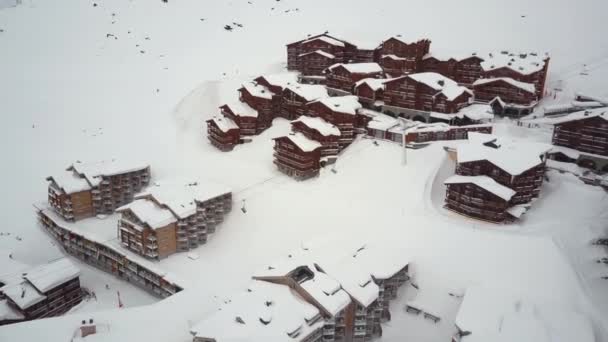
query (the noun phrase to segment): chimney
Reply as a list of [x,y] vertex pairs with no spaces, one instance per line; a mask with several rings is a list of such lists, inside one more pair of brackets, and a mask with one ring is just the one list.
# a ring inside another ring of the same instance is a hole
[[93,319],[90,319],[88,325],[85,319],[82,321],[82,325],[80,326],[81,336],[83,338],[90,335],[96,334],[96,326],[93,322]]

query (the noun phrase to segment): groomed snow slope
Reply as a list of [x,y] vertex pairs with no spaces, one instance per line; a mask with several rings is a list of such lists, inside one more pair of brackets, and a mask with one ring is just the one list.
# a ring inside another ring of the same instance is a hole
[[[489,280],[559,302],[592,317],[599,340],[608,339],[605,333],[608,299],[596,296],[602,288],[597,268],[590,267],[586,238],[608,221],[605,194],[563,174],[555,176],[555,183],[546,184],[547,196],[527,214],[522,224],[504,229],[471,222],[439,212],[426,201],[433,176],[445,153],[437,145],[410,153],[408,168],[400,167],[400,149],[386,142],[377,147],[366,140],[356,143],[337,161],[338,174],[324,171],[319,179],[298,183],[280,175],[272,166],[272,139],[290,130],[285,120],[275,120],[273,128],[230,153],[220,153],[207,144],[203,125],[225,101],[236,100],[238,85],[256,75],[281,71],[286,59],[284,44],[326,30],[351,41],[377,41],[405,31],[408,39],[431,38],[433,51],[492,51],[506,49],[552,53],[549,86],[566,89],[550,102],[569,101],[576,88],[606,97],[605,84],[608,68],[608,51],[602,34],[608,27],[603,17],[608,4],[590,0],[574,3],[566,0],[514,1],[508,2],[473,0],[465,7],[451,0],[413,3],[391,0],[379,7],[369,1],[269,0],[212,3],[194,0],[164,2],[108,0],[94,2],[73,0],[27,0],[22,6],[0,10],[0,100],[5,127],[0,149],[5,162],[0,174],[4,180],[3,230],[12,236],[0,236],[0,249],[12,250],[15,258],[29,264],[43,263],[62,254],[36,224],[31,204],[46,197],[45,177],[60,171],[73,162],[115,158],[150,162],[154,179],[189,178],[217,180],[234,188],[236,204],[246,198],[248,214],[235,210],[207,245],[198,248],[196,291],[189,291],[148,307],[94,314],[98,321],[112,321],[111,341],[129,340],[145,331],[150,340],[187,341],[189,324],[213,309],[213,297],[224,298],[245,287],[251,272],[309,239],[333,236],[387,237],[412,251],[416,280],[447,288],[459,288]],[[155,300],[124,283],[83,265],[83,284],[96,292],[100,302],[84,303],[76,316],[0,328],[0,339],[66,341],[74,331],[74,322],[92,316],[89,312],[117,307],[114,289],[120,288],[122,300],[129,306],[149,304]],[[401,329],[396,324],[386,329],[385,340],[390,342],[421,335],[427,341],[446,341],[447,330],[425,332]],[[547,142],[549,133],[506,124],[499,127],[506,134]],[[192,270],[184,253],[168,260],[173,272],[186,273]],[[144,317],[142,325],[131,327],[121,317]],[[171,319],[168,330],[145,328],[162,327],[161,319]],[[583,63],[588,63],[589,75],[579,75]],[[418,13],[404,22],[402,13]],[[231,33],[222,29],[227,23],[235,27]],[[104,290],[107,282],[113,291]]]

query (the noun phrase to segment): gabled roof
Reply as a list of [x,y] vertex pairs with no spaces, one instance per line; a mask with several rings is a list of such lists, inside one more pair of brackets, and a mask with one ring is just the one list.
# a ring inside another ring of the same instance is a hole
[[246,82],[242,84],[243,88],[252,95],[256,97],[267,99],[269,100],[272,99],[273,94],[270,90],[265,87],[254,82]]
[[233,101],[233,102],[223,105],[228,107],[236,116],[247,117],[252,117],[257,118],[258,116],[258,112],[247,104],[243,102],[239,101]]
[[211,121],[214,122],[217,127],[223,132],[225,133],[231,130],[235,129],[239,129],[239,127],[234,121],[227,117],[222,116],[220,117],[215,117],[207,121]]
[[311,38],[301,42],[301,44],[305,44],[318,40],[320,40],[326,43],[339,47],[344,47],[345,43],[342,41],[325,34],[319,36]]
[[289,85],[297,85],[297,73],[291,72],[287,73],[275,74],[259,76],[264,79],[272,86],[284,88]]
[[338,63],[328,67],[328,70],[331,71],[336,68],[341,67],[345,69],[350,73],[366,74],[379,73],[383,72],[383,71],[380,65],[376,63],[371,63]]
[[486,176],[469,176],[453,175],[446,180],[443,184],[474,184],[483,189],[505,200],[505,201],[509,201],[516,193],[515,191],[498,183],[490,177]]
[[484,59],[475,53],[464,53],[446,54],[442,54],[435,52],[431,53],[429,53],[424,56],[423,55],[423,60],[431,59],[435,59],[439,61],[446,61],[453,60],[457,62],[459,62],[467,59],[474,58],[480,59],[482,62],[483,60]]
[[421,73],[411,74],[406,76],[416,81],[417,82],[422,83],[428,86],[442,94],[450,101],[455,99],[464,93],[472,95],[472,91],[465,87],[458,85],[458,83],[438,73],[430,72],[425,72]]
[[356,115],[358,109],[362,108],[362,106],[359,102],[357,96],[351,95],[343,96],[330,97],[324,98],[318,101],[331,110],[336,112],[354,115]]
[[477,86],[497,82],[504,82],[512,86],[525,91],[529,93],[534,94],[536,90],[535,85],[531,83],[520,82],[508,77],[501,77],[499,78],[493,78],[479,79],[473,82],[473,87]]
[[295,85],[287,85],[285,89],[288,89],[297,95],[303,98],[307,101],[312,101],[327,97],[329,96],[327,90],[324,86],[318,85],[300,84]]
[[[495,136],[477,132],[469,132],[469,143],[464,144],[457,146],[457,159],[458,163],[462,163],[485,160],[505,171],[513,176],[518,175],[542,163],[541,155],[551,150],[551,145],[542,143],[518,141],[513,141]],[[487,136],[491,142],[493,139],[500,148],[495,148],[484,145],[480,137],[485,137]]]
[[79,175],[73,171],[66,171],[61,172],[47,178],[47,180],[53,182],[63,191],[67,194],[70,194],[87,190],[91,190],[91,185],[87,182],[86,178]]
[[588,119],[598,117],[608,122],[608,109],[604,108],[598,108],[596,109],[586,110],[573,113],[567,115],[562,117],[551,119],[549,123],[554,125],[563,123]]
[[321,50],[317,50],[310,52],[301,54],[297,56],[300,57],[307,56],[313,54],[321,55],[322,56],[330,59],[334,59],[335,57],[334,55]]
[[138,199],[117,209],[116,212],[121,212],[129,210],[141,221],[147,224],[150,228],[155,229],[161,228],[177,221],[173,214],[170,210],[162,208],[155,204],[153,201],[145,199]]
[[197,180],[188,182],[156,182],[141,193],[136,196],[136,200],[142,198],[149,196],[153,198],[158,203],[165,206],[175,215],[180,218],[186,218],[192,215],[196,212],[196,202],[203,202],[227,194],[231,193],[231,189],[220,184]]
[[542,55],[534,53],[514,53],[507,51],[501,51],[503,52],[491,53],[480,56],[485,60],[480,64],[485,72],[502,68],[507,68],[520,74],[525,75],[540,71],[544,68],[545,61],[548,57],[546,54]]
[[101,181],[101,176],[111,176],[131,172],[140,171],[149,167],[148,164],[121,161],[116,159],[87,163],[77,162],[73,164],[67,170],[73,170],[84,176],[91,186],[97,186]]
[[289,135],[282,137],[288,139],[304,152],[311,152],[323,146],[318,142],[314,140],[308,138],[301,133],[297,133],[290,133]]
[[300,122],[310,128],[318,131],[321,135],[326,136],[334,135],[335,136],[340,136],[341,134],[340,130],[334,125],[330,123],[319,117],[301,116],[302,117],[292,122]]
[[355,88],[357,88],[362,85],[365,84],[370,87],[373,91],[378,91],[376,90],[384,89],[384,83],[390,80],[391,79],[379,78],[365,78],[355,83]]

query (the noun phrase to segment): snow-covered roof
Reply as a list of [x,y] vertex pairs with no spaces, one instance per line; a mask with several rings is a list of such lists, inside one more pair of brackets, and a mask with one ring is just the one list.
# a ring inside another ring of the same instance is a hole
[[484,104],[474,103],[459,110],[457,114],[460,115],[465,116],[472,120],[477,121],[486,120],[490,120],[494,118],[493,112],[491,108],[488,104]]
[[542,70],[544,66],[544,60],[548,56],[534,53],[528,53],[522,54],[505,51],[503,52],[497,52],[480,55],[483,60],[481,64],[484,71],[489,71],[501,68],[507,68],[517,72],[523,75],[527,75]]
[[322,50],[316,50],[311,52],[305,53],[301,53],[303,54],[298,55],[298,57],[301,57],[313,54],[317,54],[331,59],[335,58],[335,56]]
[[0,290],[4,295],[12,300],[17,306],[23,310],[27,309],[33,305],[42,301],[47,297],[40,293],[27,281],[23,280],[22,282],[16,283],[8,284],[1,288]]
[[[483,133],[475,132],[468,132],[469,143],[462,144],[457,147],[457,155],[458,163],[464,163],[482,160],[486,160],[512,175],[518,175],[542,163],[540,156],[551,150],[551,145],[542,143],[522,141],[512,141]],[[488,137],[489,141],[497,139],[496,144],[500,147],[496,148],[483,145],[484,142],[480,142],[480,137]]]
[[554,145],[549,152],[550,154],[553,153],[561,153],[572,159],[577,159],[580,157],[581,153],[580,151],[570,148],[562,146],[558,146]]
[[535,93],[536,89],[534,84],[530,83],[521,82],[508,77],[501,77],[497,78],[491,78],[479,79],[473,82],[473,86],[475,86],[502,81],[507,83],[517,88],[533,94]]
[[24,319],[24,317],[20,312],[16,311],[13,307],[9,305],[7,300],[0,300],[0,322],[6,320],[19,320]]
[[505,200],[505,201],[509,201],[516,193],[515,191],[498,183],[490,177],[486,176],[469,176],[453,175],[443,182],[446,184],[465,184],[469,183],[474,184],[487,191]]
[[292,291],[289,287],[262,281],[252,281],[246,290],[227,301],[211,316],[199,322],[191,328],[191,332],[195,337],[204,338],[212,338],[217,341],[267,341],[272,342],[301,341],[312,332],[322,327],[324,323],[322,319],[314,320],[320,313],[317,308],[307,302],[296,293]]
[[78,277],[80,273],[79,269],[67,258],[62,258],[43,265],[37,266],[27,271],[24,277],[26,279],[42,293],[46,292],[58,286]]
[[[409,264],[409,258],[402,249],[394,249],[373,245],[366,245],[354,247],[358,245],[348,245],[346,246],[335,246],[331,248],[319,248],[309,247],[291,252],[287,257],[272,264],[254,274],[255,277],[268,277],[285,276],[300,266],[307,266],[313,274],[324,273],[332,279],[338,282],[342,289],[347,292],[350,296],[362,305],[367,306],[377,299],[379,292],[378,286],[371,277],[381,280],[390,278]],[[324,283],[326,289],[336,285],[330,286]],[[317,266],[324,271],[319,272]]]
[[344,67],[348,72],[353,73],[363,74],[380,73],[383,71],[381,67],[378,63],[370,62],[364,63],[338,63],[328,67],[330,71],[338,67]]
[[284,88],[292,83],[293,85],[297,84],[297,77],[298,77],[297,73],[290,72],[288,73],[274,74],[261,76],[271,85],[280,87]]
[[273,93],[265,87],[254,82],[246,82],[242,84],[242,87],[246,90],[252,95],[256,97],[267,99],[272,99],[272,97]]
[[84,177],[82,177],[74,172],[65,170],[67,171],[64,171],[49,177],[48,180],[54,181],[57,186],[67,194],[70,194],[83,191],[90,190],[91,186]]
[[76,162],[68,169],[74,169],[79,174],[83,175],[92,186],[97,186],[101,181],[101,176],[111,176],[126,173],[139,171],[148,168],[149,164],[120,161],[116,159],[88,163]]
[[385,54],[381,56],[381,59],[388,58],[394,60],[406,60],[409,58],[402,57],[396,56],[398,55],[390,54]]
[[505,211],[508,213],[512,216],[516,218],[520,218],[523,214],[527,212],[530,207],[529,205],[525,205],[519,204],[520,205],[515,205],[511,207],[510,207]]
[[417,82],[422,83],[426,85],[439,92],[444,94],[449,101],[453,100],[465,92],[472,95],[473,93],[468,88],[458,85],[458,83],[438,73],[430,72],[425,72],[421,73],[411,74],[407,76]]
[[258,116],[258,112],[246,103],[239,101],[234,101],[227,104],[226,104],[235,115],[243,117],[252,117],[257,118]]
[[324,86],[318,85],[300,84],[295,85],[287,85],[286,88],[290,90],[294,93],[303,98],[307,101],[312,101],[327,97],[329,96],[327,90]]
[[317,37],[315,37],[304,41],[300,44],[305,44],[318,40],[328,43],[332,45],[340,47],[344,47],[345,46],[344,42],[338,40],[328,36],[324,35],[321,36]]
[[353,95],[349,95],[345,96],[327,97],[318,101],[333,111],[353,115],[357,114],[357,110],[361,109],[362,107],[358,100],[358,97]]
[[373,129],[384,131],[394,126],[399,125],[399,120],[393,117],[383,113],[364,108],[357,110],[359,114],[367,116],[371,118],[371,121],[369,121],[367,127]]
[[328,122],[321,118],[317,117],[302,116],[293,122],[301,122],[310,128],[316,130],[324,136],[329,136],[331,135],[340,136],[341,134],[340,130],[334,125]]
[[115,210],[118,212],[129,210],[141,221],[147,224],[150,228],[155,229],[164,227],[172,223],[177,221],[170,210],[162,208],[157,205],[152,201],[145,199],[138,199]]
[[593,109],[572,113],[568,115],[562,117],[554,118],[547,120],[552,124],[559,124],[572,121],[576,121],[586,119],[597,117],[604,119],[606,121],[608,121],[608,110],[605,108],[596,108],[598,109]]
[[451,128],[450,124],[438,122],[434,123],[420,123],[416,122],[407,128],[407,132],[409,133],[434,132],[449,131]]
[[376,90],[384,89],[384,83],[390,79],[367,78],[366,78],[355,83],[355,89],[363,84],[369,85],[368,86],[374,91],[378,91]]
[[341,284],[331,277],[322,272],[314,272],[314,277],[301,283],[301,287],[317,301],[330,315],[335,316],[349,304],[350,304],[351,300],[348,294],[342,289]]
[[447,54],[441,53],[434,52],[426,54],[424,57],[423,55],[423,60],[433,58],[439,61],[447,61],[451,60],[460,61],[474,57],[475,57],[479,58],[483,60],[483,58],[479,56],[475,53],[457,53]]
[[135,197],[139,198],[150,196],[161,205],[165,205],[173,213],[180,218],[186,218],[192,215],[196,212],[196,202],[203,202],[230,193],[231,189],[223,185],[209,182],[203,182],[198,180],[189,182],[156,182]]
[[587,317],[582,314],[570,310],[553,303],[546,303],[510,292],[504,289],[493,289],[479,285],[467,289],[462,303],[456,316],[455,323],[461,331],[466,331],[470,334],[461,337],[462,342],[512,341],[525,342],[566,342],[570,341],[585,342],[595,341],[592,325]]
[[319,142],[310,139],[305,136],[301,133],[291,133],[285,137],[291,141],[303,151],[306,152],[311,152],[323,146]]
[[218,127],[221,131],[226,132],[227,132],[233,129],[238,129],[239,127],[234,121],[227,117],[221,116],[223,117],[215,117],[211,119]]

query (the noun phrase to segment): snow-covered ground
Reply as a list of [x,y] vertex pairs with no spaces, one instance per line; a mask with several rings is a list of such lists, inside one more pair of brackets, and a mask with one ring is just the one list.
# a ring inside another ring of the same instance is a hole
[[[189,326],[215,308],[215,302],[245,288],[253,271],[309,239],[345,239],[353,236],[399,245],[411,251],[414,280],[439,292],[460,291],[477,284],[507,288],[584,313],[593,322],[597,340],[608,340],[608,296],[606,292],[608,269],[594,261],[606,251],[588,245],[608,224],[608,198],[602,189],[584,185],[572,175],[550,172],[541,197],[520,223],[508,226],[493,226],[459,217],[442,209],[442,180],[450,176],[451,166],[440,143],[420,150],[408,151],[408,166],[401,165],[401,149],[387,141],[375,146],[368,138],[357,141],[338,160],[335,173],[323,169],[320,178],[298,183],[278,173],[272,165],[272,138],[288,131],[288,121],[276,119],[272,128],[228,154],[213,149],[205,139],[204,121],[216,114],[223,101],[236,99],[238,83],[258,74],[283,71],[286,57],[285,44],[310,34],[327,30],[355,42],[377,42],[398,32],[411,39],[431,37],[433,51],[450,53],[510,49],[551,53],[549,89],[564,89],[544,103],[566,103],[577,90],[607,97],[608,46],[602,33],[608,31],[608,24],[603,17],[608,4],[593,0],[486,1],[472,0],[465,3],[443,0],[412,3],[400,1],[245,0],[218,2],[191,0],[170,1],[76,0],[26,0],[19,7],[0,9],[0,109],[5,123],[0,148],[4,162],[0,174],[5,181],[1,232],[0,249],[12,252],[15,259],[32,266],[61,256],[61,252],[37,225],[31,204],[47,197],[45,177],[68,166],[72,161],[117,158],[149,161],[155,179],[204,178],[231,186],[235,193],[235,209],[207,244],[197,249],[198,261],[178,253],[159,264],[193,283],[185,292],[160,302],[130,285],[80,263],[83,285],[95,291],[99,301],[89,301],[74,310],[77,319],[54,319],[0,328],[0,339],[66,341],[80,319],[94,315],[99,322],[112,322],[111,341],[130,340],[134,331],[146,330],[150,340],[187,341]],[[441,326],[420,322],[404,313],[402,305],[415,294],[409,286],[394,306],[395,318],[385,330],[383,341],[448,341],[458,303],[447,304]],[[505,121],[497,123],[496,133],[521,139],[548,142],[552,133],[546,128],[523,128]],[[117,306],[116,289],[127,307],[144,307],[97,313]],[[241,23],[233,32],[224,31],[224,24]],[[134,323],[130,317],[146,317],[146,323]],[[247,214],[237,209],[245,198]]]

